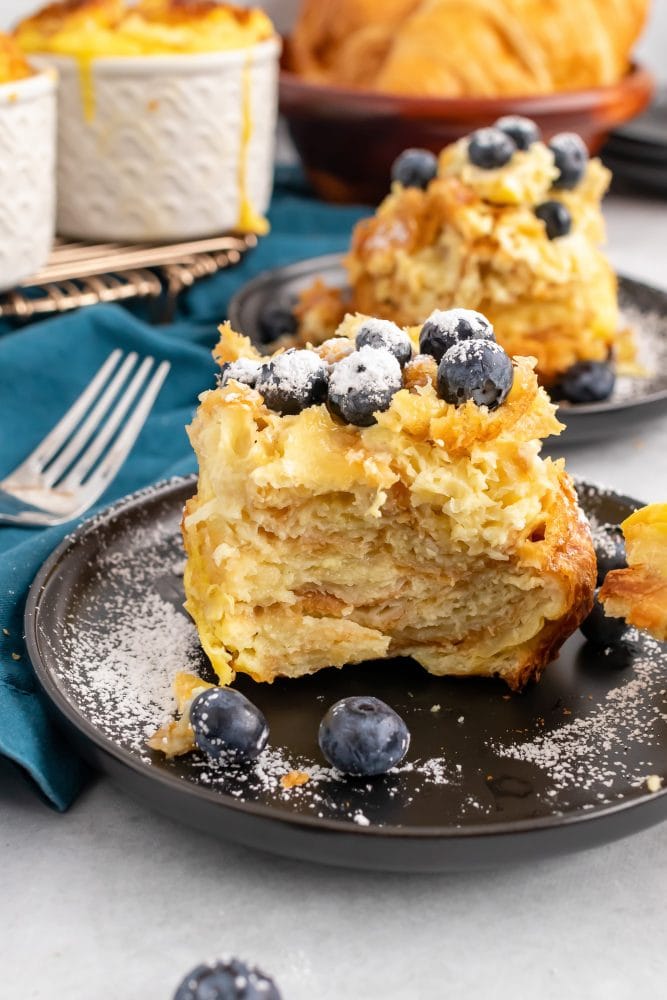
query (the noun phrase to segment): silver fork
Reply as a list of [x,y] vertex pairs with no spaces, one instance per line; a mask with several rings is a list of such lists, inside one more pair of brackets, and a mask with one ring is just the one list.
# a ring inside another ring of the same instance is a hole
[[[146,384],[156,361],[151,357],[145,357],[134,371],[139,358],[135,351],[125,356],[118,348],[112,352],[84,391],[56,425],[21,464],[0,482],[0,523],[44,526],[64,523],[88,509],[101,495],[120,469],[147,419],[170,368],[168,361],[160,363]],[[119,429],[136,399],[136,403],[123,427]]]

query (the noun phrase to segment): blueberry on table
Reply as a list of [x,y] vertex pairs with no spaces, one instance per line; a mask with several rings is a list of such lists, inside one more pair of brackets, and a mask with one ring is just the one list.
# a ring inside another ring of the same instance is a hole
[[218,379],[218,385],[222,387],[226,386],[231,379],[255,389],[259,373],[262,366],[260,361],[246,358],[240,358],[235,361],[223,364]]
[[622,640],[626,630],[626,622],[621,618],[606,617],[602,603],[598,599],[599,588],[595,593],[593,608],[589,615],[580,625],[580,629],[585,638],[594,645],[601,646],[612,646]]
[[359,426],[369,426],[377,422],[374,414],[388,409],[396,392],[402,388],[402,372],[396,357],[389,351],[363,346],[334,365],[330,377],[327,404],[331,412],[347,423]]
[[498,344],[487,340],[467,340],[456,344],[445,353],[438,367],[437,381],[438,395],[447,402],[458,406],[471,399],[477,406],[486,406],[491,410],[502,404],[507,397],[513,384],[513,368],[510,358]]
[[389,706],[376,697],[348,697],[337,702],[327,711],[320,725],[318,738],[322,752],[331,765],[346,774],[372,776],[386,773],[403,759],[409,747],[410,735],[404,720]]
[[189,971],[177,989],[172,1000],[281,1000],[281,995],[273,980],[256,968],[252,968],[238,959],[216,961],[209,964],[202,964]]
[[590,361],[582,361],[576,363],[562,375],[556,388],[557,396],[571,403],[587,403],[601,401],[608,399],[614,389],[615,381],[615,374],[610,365],[604,362]]
[[248,760],[256,758],[266,746],[269,732],[267,721],[262,712],[240,692],[229,688],[214,687],[203,692],[194,699],[190,708],[190,721],[197,746],[212,759],[230,756]]
[[588,153],[587,148],[582,139],[575,133],[566,133],[556,134],[549,143],[549,147],[554,155],[555,165],[559,172],[559,176],[553,183],[553,187],[559,189],[573,189],[583,177],[588,160]]
[[572,218],[569,210],[562,202],[554,200],[549,200],[535,207],[535,215],[544,222],[547,236],[549,240],[553,240],[568,235],[571,229],[572,223]]
[[258,319],[258,326],[261,343],[269,343],[284,335],[291,335],[296,333],[298,324],[295,315],[288,308],[275,305],[271,305],[264,309]]
[[431,151],[419,148],[410,148],[403,151],[393,163],[391,171],[391,179],[400,183],[405,187],[412,187],[424,189],[437,174],[438,163],[437,158]]
[[395,356],[401,368],[412,358],[412,345],[409,337],[401,328],[391,321],[373,318],[364,321],[357,331],[356,340],[357,349],[366,346],[373,348],[386,350]]
[[324,402],[326,398],[329,374],[327,365],[315,352],[308,350],[298,350],[292,348],[281,354],[276,355],[270,362],[261,368],[256,385],[257,390],[261,393],[268,408],[283,415],[294,415],[311,406]]
[[508,115],[500,118],[494,123],[494,127],[502,131],[512,139],[519,150],[525,151],[534,143],[540,140],[541,136],[540,130],[536,123],[527,117],[516,115]]
[[517,148],[516,144],[511,137],[499,128],[490,127],[479,129],[471,134],[468,144],[468,156],[471,163],[483,169],[494,169],[501,168],[510,161]]
[[434,310],[423,324],[420,334],[420,353],[432,355],[437,361],[441,360],[446,351],[460,341],[475,339],[495,340],[493,327],[489,320],[482,314],[473,310],[457,308],[448,310]]
[[627,567],[624,537],[620,526],[606,525],[597,532],[594,538],[594,545],[597,561],[597,585],[601,586],[606,576],[610,571]]

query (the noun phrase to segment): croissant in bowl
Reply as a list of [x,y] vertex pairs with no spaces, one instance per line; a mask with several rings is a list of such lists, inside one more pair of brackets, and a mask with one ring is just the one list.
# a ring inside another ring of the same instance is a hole
[[482,0],[342,0],[330,5],[317,0],[304,0],[291,40],[290,68],[310,80],[402,94],[459,97],[540,94],[607,85],[617,82],[628,69],[630,51],[644,24],[650,0]]

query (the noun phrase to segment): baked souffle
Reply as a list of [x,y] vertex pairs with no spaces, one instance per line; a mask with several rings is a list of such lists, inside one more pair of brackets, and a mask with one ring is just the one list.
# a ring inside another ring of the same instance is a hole
[[350,288],[343,292],[327,287],[320,281],[303,293],[296,311],[302,340],[316,342],[330,336],[346,310],[387,318],[401,325],[420,323],[434,310],[459,306],[483,312],[493,323],[498,341],[511,355],[535,356],[541,383],[551,386],[577,363],[605,364],[614,351],[627,357],[627,334],[620,329],[616,276],[600,248],[604,240],[604,225],[600,204],[611,175],[598,159],[589,159],[584,143],[573,133],[562,133],[545,144],[532,120],[510,116],[445,148],[438,158],[424,150],[408,150],[395,163],[391,190],[374,215],[356,224],[345,263]]
[[459,309],[435,312],[423,326],[404,329],[383,319],[348,315],[332,338],[317,347],[260,355],[249,340],[224,325],[215,355],[222,368],[217,388],[204,392],[189,434],[200,465],[197,493],[186,505],[183,520],[186,604],[222,686],[230,683],[238,671],[267,682],[370,659],[411,656],[432,674],[499,676],[514,690],[540,674],[590,610],[595,580],[595,556],[589,530],[562,462],[540,457],[542,439],[561,430],[554,407],[536,379],[533,358],[510,358],[496,342],[491,323],[480,313]]
[[0,32],[0,85],[23,79],[32,75],[33,71],[25,58],[21,49],[13,38]]
[[246,9],[208,0],[140,0],[135,4],[120,0],[65,0],[47,6],[17,26],[16,36],[24,51],[81,57],[149,55],[214,51],[243,48],[274,36],[275,31],[269,18],[259,9]]
[[667,641],[667,504],[656,503],[637,510],[621,524],[625,539],[628,568],[614,569],[606,575],[599,596],[607,615],[624,619],[628,623],[648,632],[659,641]]

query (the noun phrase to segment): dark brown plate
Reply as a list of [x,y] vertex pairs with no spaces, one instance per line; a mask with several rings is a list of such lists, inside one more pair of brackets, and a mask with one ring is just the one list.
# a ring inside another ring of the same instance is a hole
[[[209,669],[182,604],[180,521],[184,500],[193,493],[194,480],[177,480],[122,501],[69,536],[42,566],[30,590],[25,619],[27,644],[36,673],[57,714],[84,755],[126,791],[161,812],[220,837],[295,858],[366,869],[429,871],[497,865],[582,849],[632,833],[667,817],[667,789],[650,795],[645,784],[648,774],[667,778],[667,650],[635,635],[631,645],[608,654],[585,646],[579,632],[571,638],[539,684],[516,696],[497,680],[433,678],[411,661],[396,660],[325,670],[312,677],[260,686],[240,677],[237,685],[264,710],[271,728],[270,747],[259,764],[248,768],[213,767],[198,753],[169,762],[145,748],[145,738],[168,712],[170,679],[177,669]],[[373,692],[402,713],[413,735],[408,757],[398,772],[371,781],[346,779],[325,768],[317,746],[317,727],[327,706],[343,696]],[[581,486],[582,504],[594,521],[616,523],[638,505],[632,499]],[[279,777],[290,769],[308,769],[313,777],[304,787],[284,791]]]
[[502,115],[519,114],[535,119],[547,138],[560,131],[574,131],[580,134],[592,152],[596,151],[610,130],[641,112],[647,105],[653,92],[653,82],[649,72],[635,64],[621,81],[609,86],[530,97],[472,98],[424,98],[312,83],[285,69],[280,74],[280,109],[287,120],[290,132],[309,178],[320,195],[328,200],[376,204],[387,192],[391,166],[397,155],[407,147],[422,147],[438,152],[446,145],[477,128],[488,125]]
[[[651,375],[641,378],[619,377],[614,394],[604,402],[588,404],[561,404],[558,415],[567,428],[558,439],[551,439],[560,447],[634,433],[640,425],[667,411],[667,292],[626,277],[619,278],[620,303],[627,323],[636,330],[640,357]],[[346,279],[340,255],[330,254],[267,271],[250,281],[237,292],[229,303],[228,314],[232,327],[259,343],[259,320],[265,309],[271,305],[291,309],[301,291],[320,276],[331,287],[344,287]]]

